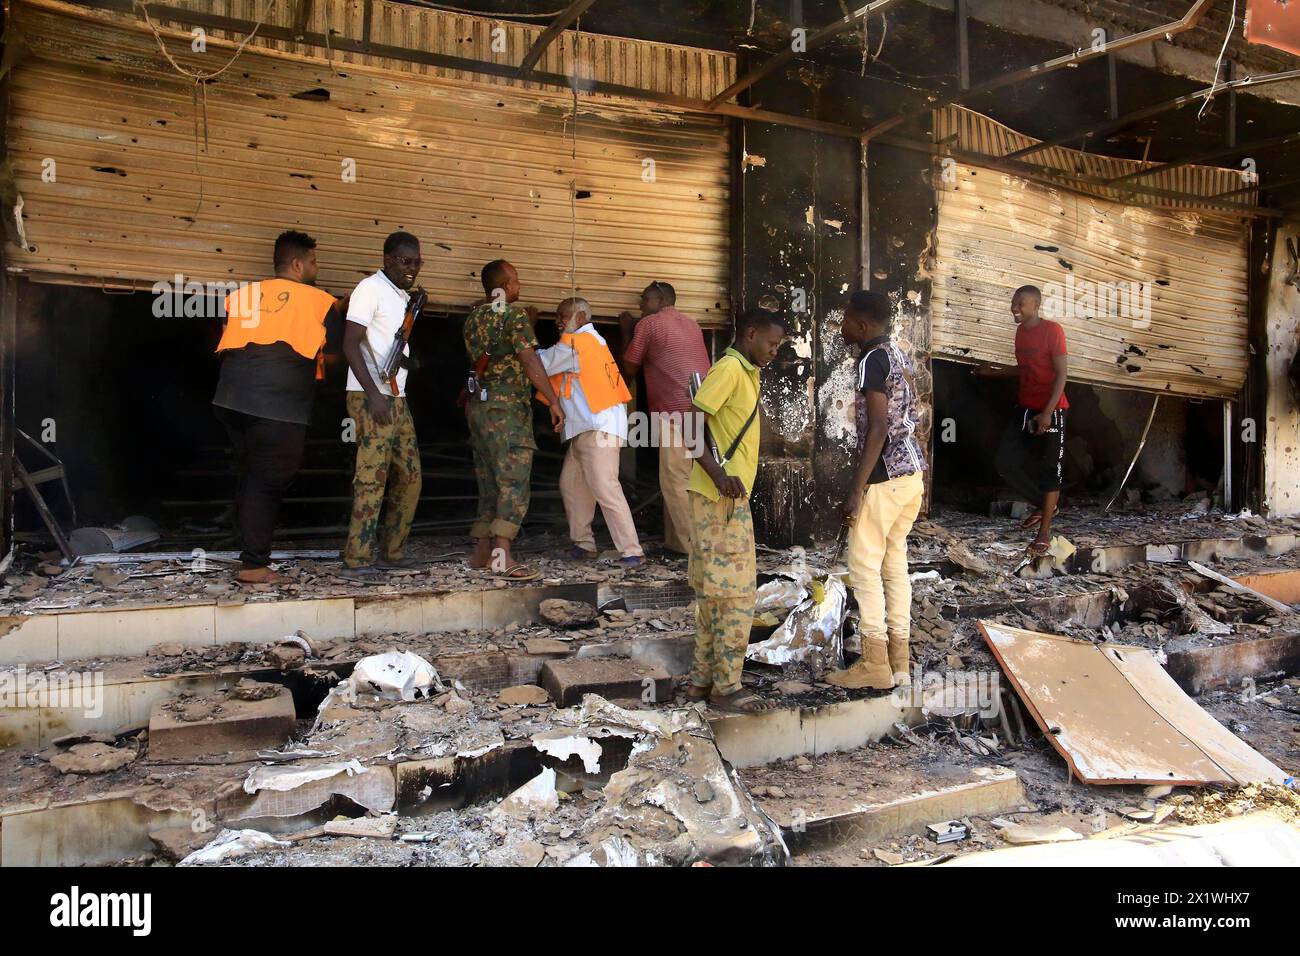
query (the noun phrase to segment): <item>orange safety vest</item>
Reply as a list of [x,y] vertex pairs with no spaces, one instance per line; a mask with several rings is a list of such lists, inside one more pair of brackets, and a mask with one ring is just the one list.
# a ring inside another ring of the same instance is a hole
[[316,378],[323,378],[323,347],[326,337],[325,321],[330,308],[337,303],[335,297],[316,287],[285,279],[275,278],[251,283],[230,293],[225,300],[227,319],[217,352],[242,348],[250,344],[265,345],[284,342],[303,357],[317,360]]
[[[592,414],[597,414],[617,404],[631,401],[631,396],[617,365],[607,346],[590,333],[565,333],[560,336],[559,343],[572,347],[576,352],[579,371],[576,375]],[[564,372],[549,377],[557,396],[564,398],[572,398],[572,382],[576,373]],[[537,398],[544,404],[549,404],[539,392]]]

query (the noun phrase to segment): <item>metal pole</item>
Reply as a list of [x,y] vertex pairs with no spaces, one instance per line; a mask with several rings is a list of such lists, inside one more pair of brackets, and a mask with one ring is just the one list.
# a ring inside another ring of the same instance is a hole
[[1230,513],[1233,509],[1232,464],[1232,409],[1230,400],[1225,400],[1223,404],[1223,500],[1225,513]]
[[1137,447],[1129,466],[1115,493],[1105,507],[1104,512],[1109,511],[1122,492],[1136,464],[1145,445],[1150,428],[1152,424],[1159,400],[1159,394],[1153,395],[1153,401]]

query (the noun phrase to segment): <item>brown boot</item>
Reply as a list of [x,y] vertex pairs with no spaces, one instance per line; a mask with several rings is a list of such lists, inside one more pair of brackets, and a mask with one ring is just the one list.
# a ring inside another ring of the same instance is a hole
[[898,637],[891,635],[888,640],[887,650],[889,665],[893,674],[895,685],[900,686],[906,686],[911,685],[909,641],[907,637]]
[[826,675],[826,681],[836,686],[848,689],[872,688],[887,691],[895,686],[888,658],[886,642],[880,639],[863,641],[862,657],[847,669],[832,672]]

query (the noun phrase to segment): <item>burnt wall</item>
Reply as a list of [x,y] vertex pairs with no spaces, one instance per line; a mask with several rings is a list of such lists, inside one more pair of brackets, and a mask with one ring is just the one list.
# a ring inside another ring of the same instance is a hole
[[[861,170],[856,140],[748,121],[738,125],[737,289],[734,295],[738,310],[759,306],[777,310],[792,331],[776,360],[764,373],[762,463],[753,499],[758,539],[775,547],[824,539],[834,535],[836,524],[826,489],[849,462],[833,454],[827,463],[819,384],[835,373],[836,313],[846,293],[858,285],[861,267]],[[765,107],[810,116],[822,109],[817,101],[826,95],[827,74],[802,70],[797,80],[759,90]]]

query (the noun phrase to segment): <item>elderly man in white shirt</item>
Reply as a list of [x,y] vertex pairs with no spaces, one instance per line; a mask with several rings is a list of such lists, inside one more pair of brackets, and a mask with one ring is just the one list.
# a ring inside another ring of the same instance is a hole
[[619,480],[620,449],[627,439],[628,426],[626,406],[631,397],[606,343],[591,321],[591,307],[584,298],[565,299],[558,307],[556,323],[562,337],[556,345],[538,352],[565,414],[563,438],[569,442],[560,478],[560,489],[574,546],[569,553],[573,558],[590,558],[598,554],[591,523],[598,503],[624,567],[638,567],[645,561],[632,516]]

